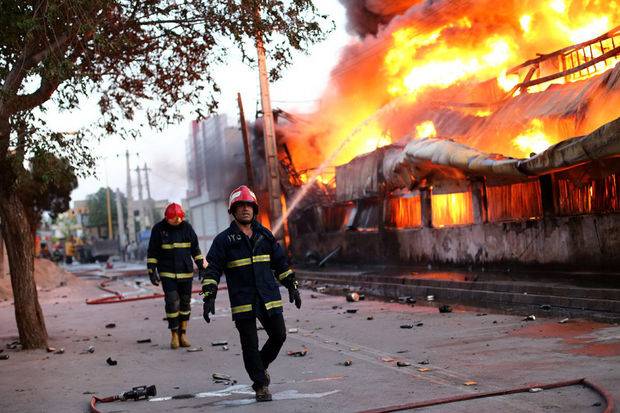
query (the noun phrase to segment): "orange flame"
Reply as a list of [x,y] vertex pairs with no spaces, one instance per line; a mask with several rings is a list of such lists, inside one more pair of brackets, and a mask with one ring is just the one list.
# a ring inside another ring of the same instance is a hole
[[547,136],[544,131],[544,126],[542,121],[538,119],[533,119],[525,131],[517,136],[512,141],[513,145],[517,147],[525,156],[529,156],[532,153],[538,153],[542,152],[550,146],[557,140]]

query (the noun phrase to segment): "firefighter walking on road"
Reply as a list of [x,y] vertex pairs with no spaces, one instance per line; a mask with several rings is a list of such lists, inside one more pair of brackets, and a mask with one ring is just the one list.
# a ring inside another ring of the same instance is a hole
[[[206,322],[210,322],[209,314],[215,314],[215,300],[221,275],[225,273],[231,306],[232,317],[239,332],[245,368],[252,382],[257,401],[270,401],[272,397],[269,391],[270,378],[267,369],[277,356],[286,338],[286,330],[283,315],[283,305],[277,281],[287,288],[290,302],[294,302],[297,308],[301,308],[301,300],[295,275],[289,264],[284,250],[275,239],[272,233],[256,221],[258,206],[256,195],[246,186],[241,186],[231,193],[229,201],[229,212],[234,219],[229,228],[216,236],[207,255],[208,265],[201,285],[204,295],[203,315]],[[269,337],[263,347],[259,351],[256,318],[260,321]]]
[[190,308],[193,274],[193,264],[195,263],[200,272],[204,272],[204,260],[199,247],[196,233],[188,222],[184,221],[185,214],[180,204],[172,203],[165,209],[165,218],[152,227],[147,256],[147,264],[149,276],[152,284],[157,286],[161,280],[165,298],[165,310],[171,335],[170,347],[174,349],[191,346],[187,336],[188,323],[190,316]]

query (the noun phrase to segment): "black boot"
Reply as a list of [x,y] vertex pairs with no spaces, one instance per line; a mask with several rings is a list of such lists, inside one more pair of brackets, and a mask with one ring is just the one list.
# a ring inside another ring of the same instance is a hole
[[272,396],[269,390],[268,386],[263,386],[261,387],[260,387],[255,390],[256,396],[256,401],[259,402],[263,402],[272,401]]

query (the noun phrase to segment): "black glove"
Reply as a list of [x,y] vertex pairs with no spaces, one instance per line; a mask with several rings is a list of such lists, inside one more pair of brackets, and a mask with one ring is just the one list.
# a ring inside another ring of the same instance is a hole
[[148,272],[150,280],[153,285],[158,286],[160,281],[160,277],[159,276],[156,268],[148,268]]
[[292,285],[288,287],[289,297],[289,302],[292,303],[294,302],[296,307],[300,309],[302,301],[300,295],[299,291],[297,287],[298,285],[297,281],[294,281]]
[[203,298],[203,317],[207,323],[210,323],[210,318],[209,313],[213,314],[214,316],[215,312],[215,297],[213,296],[207,297],[207,296]]
[[209,313],[215,315],[215,301],[217,293],[217,285],[213,284],[202,285],[202,291],[204,296],[203,301],[203,317],[207,323],[210,323],[210,318]]

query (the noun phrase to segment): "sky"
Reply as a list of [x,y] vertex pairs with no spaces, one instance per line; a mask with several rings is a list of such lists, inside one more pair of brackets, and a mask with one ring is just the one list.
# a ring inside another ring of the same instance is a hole
[[[98,144],[91,144],[97,157],[96,176],[79,179],[79,185],[72,194],[72,200],[81,200],[105,185],[126,192],[126,172],[125,151],[129,150],[131,169],[147,164],[150,169],[149,179],[153,198],[179,202],[185,195],[187,186],[186,175],[185,142],[189,134],[191,118],[187,117],[184,121],[161,132],[147,128],[141,129],[141,136],[134,140],[124,140],[114,136],[102,138]],[[330,69],[337,63],[339,52],[351,39],[345,28],[345,11],[340,2],[333,0],[316,0],[315,4],[321,12],[329,15],[335,23],[335,30],[329,34],[326,40],[313,46],[308,55],[298,54],[292,66],[284,72],[282,79],[271,85],[272,107],[286,110],[311,111],[328,83]],[[238,125],[237,91],[241,93],[244,103],[244,109],[248,120],[254,119],[259,95],[258,72],[242,63],[238,54],[232,53],[229,64],[217,71],[215,76],[222,90],[219,100],[219,113],[226,113],[231,126]],[[75,131],[95,121],[98,115],[96,100],[92,99],[82,103],[79,110],[68,112],[48,112],[47,121],[52,130],[63,132]],[[135,170],[132,174],[133,186],[133,197],[137,198],[137,180]]]

